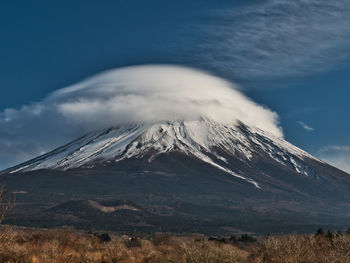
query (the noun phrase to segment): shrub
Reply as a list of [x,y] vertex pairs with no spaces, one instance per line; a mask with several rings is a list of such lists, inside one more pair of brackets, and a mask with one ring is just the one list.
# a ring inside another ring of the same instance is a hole
[[15,199],[14,200],[14,195],[13,197],[6,192],[5,188],[5,184],[2,184],[0,187],[0,225],[5,218],[9,210],[13,207]]
[[324,232],[322,228],[321,227],[319,228],[318,229],[315,235],[319,236],[323,236],[324,234]]

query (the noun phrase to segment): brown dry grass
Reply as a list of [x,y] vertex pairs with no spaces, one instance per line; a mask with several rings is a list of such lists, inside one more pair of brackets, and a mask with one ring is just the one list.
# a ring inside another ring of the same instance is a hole
[[340,263],[350,263],[350,235],[335,235],[332,237],[309,235],[310,236],[298,235],[290,235],[288,236],[272,236],[259,243],[250,256],[251,262],[255,262],[260,263],[264,262],[275,263],[293,263],[300,262],[321,263],[325,262]]
[[249,245],[240,244],[234,245],[215,242],[210,242],[205,239],[196,239],[192,237],[184,237],[164,235],[141,239],[130,240],[125,236],[112,235],[111,241],[103,242],[96,236],[82,232],[58,229],[47,230],[29,229],[21,229],[7,226],[0,228],[0,262],[41,263],[73,263],[77,262],[94,263],[134,262],[155,263],[171,262],[202,263],[215,263],[244,262],[249,263],[258,262],[284,263],[309,262],[313,263],[324,262],[350,262],[350,235],[337,235],[332,238],[311,235],[307,236],[300,235],[280,236],[272,236],[261,239],[257,242]]
[[81,262],[90,263],[141,262],[148,263],[163,262],[216,262],[220,263],[229,262],[243,262],[247,255],[245,251],[227,244],[222,244],[210,242],[203,240],[198,240],[188,237],[178,237],[163,235],[159,235],[150,239],[141,239],[136,242],[130,243],[127,237],[111,235],[112,239],[108,242],[103,242],[97,237],[83,232],[53,229],[54,230],[45,230],[15,229],[11,227],[2,227],[0,234],[0,262],[18,262],[25,263],[29,262],[40,263],[66,263]]

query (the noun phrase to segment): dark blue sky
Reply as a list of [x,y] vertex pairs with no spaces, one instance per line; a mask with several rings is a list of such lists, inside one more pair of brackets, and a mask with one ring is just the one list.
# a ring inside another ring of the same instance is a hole
[[[279,114],[285,137],[294,144],[345,169],[350,169],[350,124],[349,120],[350,76],[349,49],[350,33],[345,24],[319,13],[328,12],[326,2],[310,1],[309,14],[298,0],[296,6],[291,6],[284,0],[277,6],[274,1],[221,1],[86,1],[1,1],[0,6],[0,78],[1,82],[0,113],[7,108],[16,108],[40,100],[53,91],[105,70],[128,65],[155,63],[174,63],[202,68],[236,82],[242,86],[243,92],[257,102],[270,108]],[[350,20],[350,7],[340,0],[334,0],[333,11]],[[301,122],[313,129],[303,129]]]

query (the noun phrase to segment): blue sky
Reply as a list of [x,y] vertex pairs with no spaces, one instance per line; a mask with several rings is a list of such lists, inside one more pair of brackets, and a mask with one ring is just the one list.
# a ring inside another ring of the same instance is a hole
[[[278,113],[286,139],[315,155],[345,170],[350,171],[350,108],[349,104],[350,92],[350,4],[344,0],[325,1],[301,0],[290,2],[285,0],[253,1],[166,1],[87,1],[1,1],[0,6],[0,78],[1,82],[0,113],[10,108],[18,108],[40,100],[53,91],[73,84],[89,76],[108,69],[130,65],[154,63],[166,63],[184,65],[200,68],[238,83],[244,93],[258,103],[265,105]],[[11,157],[0,154],[0,169],[36,154],[34,150]],[[6,132],[0,130],[0,134],[6,139]]]

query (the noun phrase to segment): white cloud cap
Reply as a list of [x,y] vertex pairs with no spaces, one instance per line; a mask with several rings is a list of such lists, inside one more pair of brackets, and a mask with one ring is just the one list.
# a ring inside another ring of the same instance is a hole
[[167,65],[146,65],[122,68],[105,72],[72,86],[54,92],[41,102],[18,109],[8,109],[0,114],[1,137],[0,142],[0,158],[5,160],[12,156],[31,156],[37,155],[85,133],[94,130],[137,122],[146,122],[151,123],[168,120],[180,119],[187,120],[207,117],[223,123],[236,123],[240,121],[247,125],[259,128],[278,136],[283,136],[281,129],[278,125],[278,115],[266,108],[255,103],[238,91],[235,85],[205,72],[189,68]]

